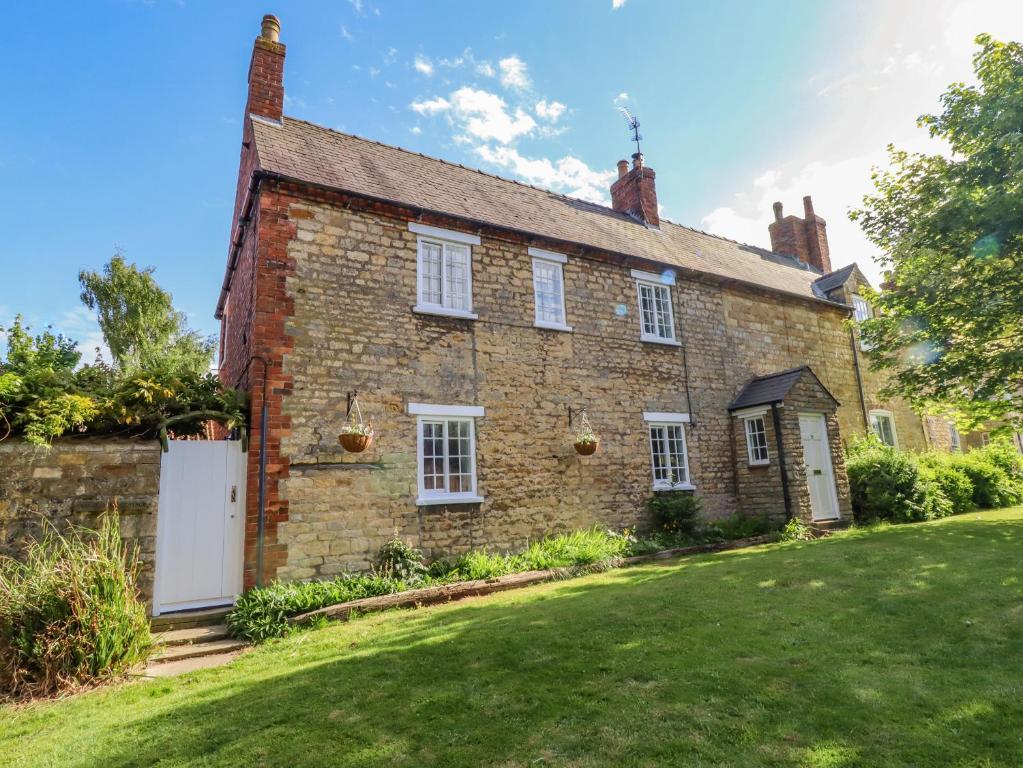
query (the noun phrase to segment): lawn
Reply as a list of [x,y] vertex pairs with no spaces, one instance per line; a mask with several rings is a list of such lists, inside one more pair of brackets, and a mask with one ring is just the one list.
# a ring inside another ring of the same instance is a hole
[[1023,507],[893,528],[853,531],[812,543],[779,544],[637,567],[414,612],[389,612],[301,634],[261,647],[228,667],[170,680],[122,685],[59,701],[0,711],[0,764],[32,766],[197,765],[236,766],[1020,766],[1023,760]]

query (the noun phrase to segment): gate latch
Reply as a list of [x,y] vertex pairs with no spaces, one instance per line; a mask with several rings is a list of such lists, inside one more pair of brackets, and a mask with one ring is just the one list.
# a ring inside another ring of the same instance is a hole
[[237,485],[232,485],[230,495],[230,502],[234,504],[237,500]]

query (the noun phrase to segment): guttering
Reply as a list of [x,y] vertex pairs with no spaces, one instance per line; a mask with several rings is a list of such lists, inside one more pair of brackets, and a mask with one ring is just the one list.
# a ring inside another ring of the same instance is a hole
[[231,287],[232,278],[236,269],[247,226],[251,221],[252,211],[262,179],[266,177],[265,173],[257,168],[252,174],[236,232],[229,251],[229,258],[224,277],[214,316],[218,320],[222,319],[227,300]]
[[[734,285],[757,291],[763,291],[820,306],[835,308],[848,314],[852,311],[846,304],[832,301],[815,296],[796,293],[737,278],[706,272],[675,264],[657,261],[644,257],[544,235],[538,233],[483,221],[462,215],[414,205],[410,203],[372,195],[331,185],[311,181],[267,170],[258,169],[253,172],[253,179],[250,190],[261,180],[271,180],[281,183],[287,183],[327,192],[344,194],[366,200],[409,210],[419,215],[426,213],[466,222],[478,229],[484,228],[513,234],[528,239],[540,238],[547,241],[585,250],[602,252],[658,270],[669,268],[687,276],[694,276],[726,286]],[[232,247],[232,252],[215,316],[221,319],[242,239],[240,226],[238,237]],[[248,214],[252,204],[251,196],[241,223],[244,227],[249,221]]]
[[854,331],[851,327],[849,331],[852,355],[853,357],[855,377],[856,381],[864,424],[865,433],[869,432],[870,426],[861,373],[858,350]]

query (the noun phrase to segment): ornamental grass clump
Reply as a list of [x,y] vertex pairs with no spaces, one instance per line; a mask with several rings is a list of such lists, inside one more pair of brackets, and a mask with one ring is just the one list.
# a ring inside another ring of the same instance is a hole
[[44,696],[118,677],[148,660],[152,644],[145,602],[140,599],[136,585],[140,567],[136,549],[127,549],[121,538],[116,511],[104,514],[98,530],[72,529],[66,536],[50,529],[41,541],[31,542],[24,562],[0,557],[0,697],[13,698]]

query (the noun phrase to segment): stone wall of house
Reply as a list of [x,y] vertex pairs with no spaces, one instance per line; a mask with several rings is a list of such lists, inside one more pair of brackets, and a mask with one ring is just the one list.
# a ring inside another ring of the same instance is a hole
[[741,416],[732,416],[732,433],[735,462],[735,475],[739,510],[745,515],[771,518],[777,520],[784,520],[786,515],[777,445],[777,435],[774,425],[770,406],[765,406],[763,415],[768,449],[769,463],[765,465],[753,465],[749,463],[744,420]]
[[[381,545],[396,532],[435,557],[481,546],[510,550],[546,533],[598,525],[644,525],[643,503],[653,490],[644,410],[691,413],[692,423],[686,426],[691,477],[710,517],[738,510],[729,404],[750,377],[808,363],[842,404],[831,428],[833,439],[863,430],[844,309],[763,291],[678,278],[672,293],[681,347],[640,342],[633,265],[571,254],[564,270],[569,332],[535,328],[531,263],[525,242],[486,236],[473,249],[473,321],[412,312],[416,299],[416,237],[402,218],[293,197],[287,211],[296,236],[288,242],[284,286],[291,305],[286,321],[287,349],[280,374],[290,382],[281,410],[281,499],[288,515],[280,517],[275,545],[287,563],[276,571],[281,578],[311,578],[368,566]],[[486,415],[476,421],[478,482],[483,504],[416,507],[416,419],[407,412],[409,402],[484,406]],[[356,392],[378,436],[364,454],[346,454],[337,443],[349,392]],[[568,409],[584,408],[603,441],[596,456],[580,457],[573,451]]]
[[137,545],[143,566],[139,586],[147,601],[152,599],[161,452],[160,442],[153,440],[107,439],[67,439],[55,441],[49,450],[12,439],[0,443],[0,554],[16,558],[23,556],[28,541],[41,538],[48,524],[63,532],[71,525],[92,528],[105,510],[117,507],[123,537],[130,546]]

